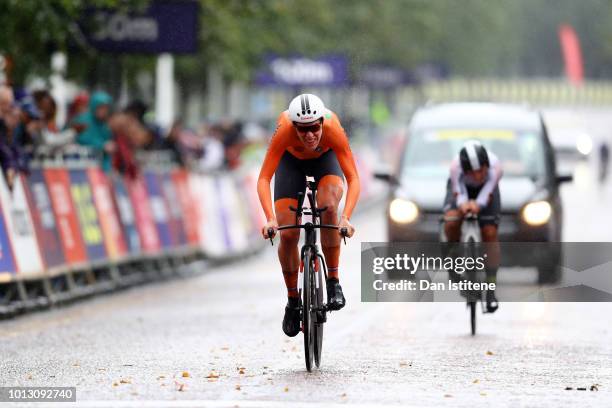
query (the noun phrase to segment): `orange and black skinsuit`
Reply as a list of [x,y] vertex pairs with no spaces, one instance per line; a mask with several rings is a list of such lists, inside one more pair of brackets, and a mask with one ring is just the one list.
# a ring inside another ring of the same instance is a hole
[[[260,201],[268,221],[275,218],[275,212],[282,223],[281,213],[286,218],[290,211],[288,206],[297,206],[298,192],[305,190],[305,176],[313,176],[317,185],[317,207],[329,207],[322,215],[322,223],[338,224],[337,203],[343,194],[343,185],[342,174],[347,178],[347,195],[342,216],[349,220],[359,196],[360,186],[355,163],[346,134],[337,116],[332,111],[327,111],[323,118],[322,135],[318,146],[315,151],[308,151],[300,140],[287,112],[282,112],[278,119],[276,131],[272,138],[260,172],[257,188]],[[279,253],[289,297],[297,297],[297,282],[299,262],[298,244],[299,230],[281,231],[281,243]],[[338,270],[340,251],[340,238],[335,230],[321,230],[322,249],[328,266],[328,277],[338,279]],[[274,211],[272,206],[270,182],[275,174],[275,192]],[[328,202],[324,202],[326,197],[332,197]]]

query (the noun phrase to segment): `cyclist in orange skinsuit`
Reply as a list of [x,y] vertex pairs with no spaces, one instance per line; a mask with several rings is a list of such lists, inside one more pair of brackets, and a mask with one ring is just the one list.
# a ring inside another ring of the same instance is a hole
[[[305,190],[305,175],[312,176],[317,184],[317,206],[328,208],[321,216],[322,223],[337,225],[341,228],[347,228],[349,238],[354,234],[354,228],[349,221],[359,196],[360,185],[355,163],[346,135],[336,115],[327,109],[319,98],[311,94],[303,94],[293,99],[288,109],[279,116],[275,133],[272,138],[260,172],[257,188],[260,201],[268,221],[262,229],[263,238],[268,238],[268,229],[272,228],[275,236],[279,225],[285,225],[294,223],[295,213],[290,210],[290,206],[296,207],[298,193]],[[283,321],[283,332],[292,337],[300,332],[300,301],[297,289],[298,270],[300,261],[298,247],[300,230],[283,230],[281,236],[278,253],[288,293],[288,300]],[[340,249],[340,232],[333,230],[321,230],[321,242],[328,268],[327,292],[329,309],[339,310],[346,304],[339,281],[338,272]],[[338,206],[343,193],[343,174],[347,181],[347,195],[343,212],[338,221]],[[270,183],[275,174],[274,209],[272,205]]]

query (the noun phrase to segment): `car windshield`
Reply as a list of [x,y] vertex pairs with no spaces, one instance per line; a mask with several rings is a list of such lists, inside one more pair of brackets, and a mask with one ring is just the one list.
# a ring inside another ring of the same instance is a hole
[[487,150],[492,152],[501,160],[505,177],[513,177],[526,176],[536,179],[542,177],[545,173],[545,157],[542,136],[536,132],[493,129],[486,130],[456,129],[432,129],[414,132],[410,135],[403,162],[402,177],[408,177],[421,176],[444,177],[448,175],[451,162],[458,154],[464,143],[468,140],[478,140],[485,146]]

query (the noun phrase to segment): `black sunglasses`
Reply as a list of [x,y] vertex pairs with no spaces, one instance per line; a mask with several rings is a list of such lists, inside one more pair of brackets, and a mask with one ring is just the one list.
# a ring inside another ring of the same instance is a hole
[[305,133],[310,132],[314,133],[318,132],[321,128],[322,124],[321,123],[317,123],[317,124],[310,125],[308,126],[304,126],[294,125],[297,131],[301,133]]

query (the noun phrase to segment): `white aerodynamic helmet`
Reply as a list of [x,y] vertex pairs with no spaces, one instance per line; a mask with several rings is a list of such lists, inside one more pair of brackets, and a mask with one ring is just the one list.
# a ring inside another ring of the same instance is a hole
[[323,117],[326,111],[324,104],[320,98],[312,94],[301,94],[293,99],[290,103],[288,110],[291,121],[297,123],[306,123],[313,122]]

